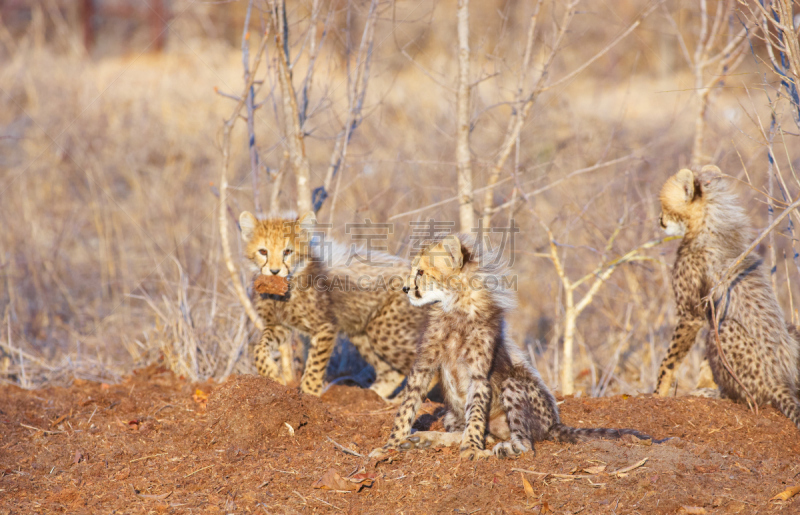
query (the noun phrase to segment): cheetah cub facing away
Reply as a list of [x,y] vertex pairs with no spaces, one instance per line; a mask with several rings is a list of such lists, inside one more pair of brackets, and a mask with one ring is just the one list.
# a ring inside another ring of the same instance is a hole
[[[404,288],[412,304],[419,306],[430,306],[429,321],[418,346],[417,354],[387,445],[372,451],[370,457],[382,457],[388,449],[407,449],[460,444],[460,457],[470,459],[494,454],[499,457],[514,456],[533,449],[534,442],[548,439],[571,443],[590,438],[618,438],[627,433],[645,439],[651,437],[630,429],[578,429],[561,424],[555,399],[525,355],[507,336],[504,316],[514,305],[514,294],[503,286],[503,270],[495,266],[481,264],[480,250],[469,237],[452,235],[427,247],[415,258]],[[440,371],[447,412],[443,420],[447,432],[417,432],[411,435],[412,424],[431,380],[436,371]],[[491,451],[484,449],[484,439],[488,430],[488,434],[500,441]]]
[[412,365],[416,344],[427,313],[412,307],[401,290],[403,277],[408,267],[408,263],[395,257],[371,251],[369,264],[347,254],[347,249],[329,242],[316,245],[311,242],[311,233],[316,221],[312,212],[300,218],[289,216],[260,220],[248,212],[243,212],[239,219],[247,257],[252,262],[255,274],[287,278],[289,289],[284,295],[254,294],[254,304],[265,325],[260,341],[253,350],[259,374],[274,378],[278,377],[278,370],[272,355],[291,334],[292,329],[311,336],[311,344],[301,383],[301,391],[320,396],[326,368],[339,331],[345,332],[365,360],[375,368],[377,378],[371,388],[384,398],[388,397],[400,384]]
[[[697,175],[685,168],[667,180],[660,193],[662,210],[661,225],[669,235],[683,235],[672,273],[672,285],[677,303],[678,321],[666,356],[660,366],[655,394],[668,395],[677,367],[689,351],[699,331],[708,324],[706,353],[714,378],[723,396],[739,401],[747,401],[747,394],[727,370],[718,351],[709,298],[712,289],[722,278],[725,271],[747,247],[752,240],[750,224],[731,185],[716,166],[707,166]],[[751,254],[738,266],[727,280],[718,287],[713,299],[718,326],[719,343],[731,368],[759,405],[771,403],[800,428],[800,402],[798,398],[798,382],[800,347],[795,328],[786,324],[763,262],[758,256]]]

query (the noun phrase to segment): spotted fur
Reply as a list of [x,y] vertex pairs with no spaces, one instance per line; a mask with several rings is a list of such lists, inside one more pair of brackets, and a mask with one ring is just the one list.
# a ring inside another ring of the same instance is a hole
[[243,212],[240,217],[243,238],[246,243],[245,254],[252,264],[254,274],[276,275],[288,278],[289,290],[285,296],[255,295],[255,306],[266,326],[254,351],[256,366],[261,375],[278,378],[278,368],[273,356],[294,329],[311,337],[311,344],[301,383],[301,391],[316,395],[321,394],[325,371],[339,331],[345,333],[367,362],[375,368],[377,379],[371,388],[384,397],[391,395],[411,369],[417,341],[427,314],[411,306],[401,289],[408,263],[395,257],[371,251],[369,258],[331,242],[314,243],[310,237],[316,220],[311,212],[300,219],[288,216],[259,220],[249,212]]
[[[555,399],[523,352],[508,337],[504,317],[515,304],[514,294],[503,285],[507,276],[500,267],[481,265],[480,251],[467,236],[449,236],[425,248],[414,260],[405,288],[412,304],[430,307],[430,319],[420,343],[401,406],[396,416],[388,443],[371,454],[376,457],[393,448],[403,449],[460,443],[460,457],[471,459],[495,453],[498,457],[517,455],[533,449],[535,441],[550,440],[573,442],[589,438],[618,438],[625,433],[644,438],[649,436],[627,429],[582,429],[569,427],[561,423]],[[430,381],[436,371],[440,372],[447,410],[443,420],[447,433],[421,432],[411,435],[411,427]],[[486,433],[501,441],[490,451],[484,450]]]
[[672,285],[677,303],[678,321],[667,355],[661,363],[656,390],[657,395],[668,395],[678,366],[688,352],[702,328],[709,327],[706,345],[707,358],[715,380],[723,396],[739,401],[747,401],[746,392],[727,370],[717,349],[716,335],[718,331],[720,345],[734,373],[759,405],[771,403],[800,428],[800,401],[798,397],[798,381],[800,346],[795,328],[786,324],[763,262],[757,255],[749,255],[717,289],[713,299],[718,325],[714,332],[709,296],[714,285],[720,282],[724,273],[749,244],[753,237],[749,221],[731,184],[715,166],[705,166],[698,176],[684,168],[666,182],[661,191],[662,226],[676,228],[684,237],[677,254],[672,276]]

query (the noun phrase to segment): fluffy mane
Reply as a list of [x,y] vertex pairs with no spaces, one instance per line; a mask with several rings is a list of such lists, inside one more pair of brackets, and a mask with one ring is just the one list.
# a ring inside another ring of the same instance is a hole
[[730,255],[725,257],[733,258],[738,256],[747,246],[753,238],[753,232],[750,221],[743,208],[741,199],[737,194],[731,180],[720,174],[717,168],[704,167],[702,172],[696,177],[705,205],[705,216],[704,225],[709,237],[726,240],[727,245],[720,247],[729,251]]
[[[516,286],[516,279],[511,276],[509,270],[502,261],[502,254],[488,252],[484,243],[479,244],[473,235],[460,233],[455,235],[461,245],[461,252],[463,256],[463,262],[461,273],[466,281],[465,288],[460,289],[459,294],[468,293],[472,295],[478,293],[494,306],[503,311],[510,311],[517,306],[516,293],[510,286]],[[426,240],[424,245],[426,249],[443,242],[449,235],[443,235],[430,240]]]

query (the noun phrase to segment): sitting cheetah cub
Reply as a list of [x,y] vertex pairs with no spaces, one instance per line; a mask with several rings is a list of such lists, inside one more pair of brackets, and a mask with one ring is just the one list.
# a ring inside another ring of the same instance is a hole
[[[480,250],[468,237],[452,235],[427,247],[415,258],[404,288],[412,304],[419,306],[430,306],[428,325],[421,338],[400,409],[396,416],[388,443],[384,447],[373,450],[370,456],[379,458],[389,449],[406,449],[460,444],[460,457],[468,459],[487,456],[493,453],[498,457],[515,456],[534,448],[534,442],[548,439],[571,443],[590,438],[618,438],[626,433],[646,440],[651,437],[630,429],[578,429],[561,424],[555,399],[522,351],[507,337],[504,316],[515,304],[513,293],[502,285],[505,277],[499,267],[481,264]],[[417,432],[411,435],[411,427],[431,378],[440,371],[447,412],[443,420],[447,432]],[[488,434],[500,440],[491,451],[483,449],[488,424]]]
[[254,295],[254,305],[265,324],[261,339],[254,349],[255,360],[259,374],[274,378],[278,377],[278,368],[272,356],[294,329],[311,337],[310,349],[301,381],[301,391],[317,396],[321,394],[324,376],[339,331],[346,334],[365,360],[375,368],[376,380],[370,388],[385,399],[392,394],[411,368],[416,344],[427,314],[411,305],[401,290],[403,276],[408,268],[408,263],[395,257],[370,250],[369,261],[350,255],[345,247],[328,242],[314,244],[310,237],[316,221],[312,212],[301,217],[285,216],[260,220],[246,210],[239,218],[247,258],[252,262],[253,273],[286,278],[289,290],[283,295],[268,294]]
[[708,298],[711,288],[720,281],[724,272],[747,247],[752,240],[750,224],[731,185],[716,166],[705,166],[699,175],[685,168],[667,180],[660,193],[662,210],[661,224],[668,234],[683,235],[672,274],[672,284],[677,303],[678,322],[667,355],[661,363],[656,389],[656,395],[668,395],[677,367],[689,351],[699,331],[708,324],[706,351],[710,368],[723,396],[739,401],[747,401],[747,394],[726,369],[719,354],[716,339],[717,331],[720,345],[731,368],[759,405],[771,403],[800,428],[800,401],[798,397],[798,381],[800,348],[795,327],[786,324],[763,262],[758,256],[750,254],[735,270],[729,279],[718,288],[713,300],[719,324],[715,333]]

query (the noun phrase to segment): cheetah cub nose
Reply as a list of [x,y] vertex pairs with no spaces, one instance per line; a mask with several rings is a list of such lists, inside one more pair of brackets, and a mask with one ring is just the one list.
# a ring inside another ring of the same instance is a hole
[[402,291],[407,294],[409,290],[409,287],[407,286],[403,286]]
[[276,275],[280,273],[280,269],[270,269],[270,272],[274,275]]

